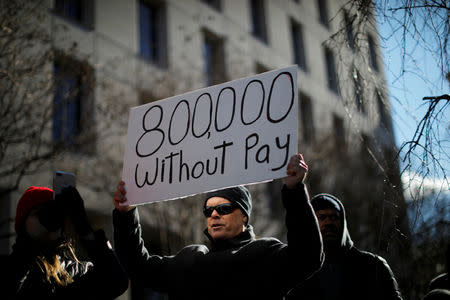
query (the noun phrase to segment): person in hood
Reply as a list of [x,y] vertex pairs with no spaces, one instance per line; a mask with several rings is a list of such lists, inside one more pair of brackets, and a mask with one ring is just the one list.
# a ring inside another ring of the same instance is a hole
[[274,238],[262,238],[256,239],[250,221],[252,206],[252,198],[247,189],[241,186],[215,191],[208,193],[202,208],[207,226],[205,233],[210,241],[210,247],[203,245],[189,245],[173,256],[159,256],[150,254],[144,245],[137,207],[120,205],[126,201],[125,183],[119,182],[114,200],[113,222],[116,250],[134,285],[147,287],[162,293],[168,294],[170,299],[281,299],[298,282],[304,280],[320,268],[323,259],[322,244],[317,221],[309,201],[309,197],[303,183],[308,168],[301,155],[293,155],[287,165],[287,173],[282,190],[282,200],[286,211],[287,245]]
[[310,200],[317,217],[323,241],[325,256],[325,261],[320,271],[316,273],[310,278],[293,289],[285,299],[289,300],[300,299],[334,300],[343,299],[373,299],[379,300],[402,299],[396,280],[386,260],[379,256],[356,248],[350,236],[347,226],[345,210],[340,200],[332,195],[324,193],[315,196]]
[[[125,292],[128,286],[128,279],[124,270],[106,238],[103,230],[93,231],[87,219],[83,201],[77,190],[72,187],[66,188],[54,199],[53,190],[45,187],[30,186],[22,195],[17,204],[15,220],[16,241],[11,254],[2,258],[0,276],[0,280],[2,284],[2,299],[113,299]],[[91,260],[87,261],[79,261],[75,253],[75,246],[66,234],[67,225],[73,227]]]
[[450,272],[450,245],[447,245],[446,252],[445,251],[446,257],[446,272],[439,275],[433,278],[430,282],[428,287],[427,292],[423,299],[424,300],[429,300],[450,299],[450,280],[449,276]]

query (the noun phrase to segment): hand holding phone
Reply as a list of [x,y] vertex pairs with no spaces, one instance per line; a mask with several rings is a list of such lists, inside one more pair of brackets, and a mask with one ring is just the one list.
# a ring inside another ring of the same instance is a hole
[[93,231],[87,218],[83,199],[77,190],[75,186],[75,175],[72,173],[60,171],[56,171],[54,177],[54,191],[55,199],[60,203],[63,208],[64,212],[63,213],[68,216],[74,225],[76,230],[79,234],[83,236],[88,234]]
[[61,193],[64,188],[71,187],[76,187],[76,179],[75,174],[69,172],[59,171],[55,171],[53,179],[53,183],[54,197],[61,194]]

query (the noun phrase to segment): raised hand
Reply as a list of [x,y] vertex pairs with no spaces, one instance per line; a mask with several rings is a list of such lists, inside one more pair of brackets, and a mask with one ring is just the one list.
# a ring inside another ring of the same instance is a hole
[[292,156],[291,156],[290,160],[287,166],[286,172],[287,176],[283,178],[283,182],[286,186],[287,188],[291,189],[295,187],[298,183],[302,183],[305,179],[308,171],[308,166],[304,160],[302,154],[297,154]]
[[126,194],[125,184],[123,181],[119,181],[119,182],[116,187],[116,192],[114,197],[113,200],[114,205],[117,210],[121,212],[125,212],[129,211],[134,208],[133,206],[123,205],[121,204],[126,202],[127,201]]
[[81,196],[75,187],[67,187],[62,190],[60,197],[61,197],[60,202],[63,203],[66,211],[66,215],[70,218],[75,227],[75,229],[79,234],[83,236],[88,234],[92,232],[92,229],[90,225],[86,214],[84,202]]

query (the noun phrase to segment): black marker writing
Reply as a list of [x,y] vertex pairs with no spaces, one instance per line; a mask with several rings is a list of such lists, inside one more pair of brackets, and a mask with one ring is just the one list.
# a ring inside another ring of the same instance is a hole
[[[220,174],[224,174],[226,166],[226,155],[227,149],[233,145],[233,142],[228,142],[224,141],[220,144],[212,148],[215,150],[219,150],[214,158],[208,158],[204,161],[199,161],[189,164],[183,160],[183,150],[176,152],[172,152],[160,160],[157,156],[153,165],[153,169],[141,170],[139,163],[135,166],[135,182],[137,187],[141,188],[148,184],[150,186],[158,183],[167,181],[170,184],[174,182],[174,178],[178,178],[178,182],[187,181],[192,179],[197,179],[205,175],[214,175],[220,169]],[[168,174],[165,171],[167,164]],[[149,177],[153,178],[153,180],[149,181]],[[160,181],[156,181],[158,177]]]

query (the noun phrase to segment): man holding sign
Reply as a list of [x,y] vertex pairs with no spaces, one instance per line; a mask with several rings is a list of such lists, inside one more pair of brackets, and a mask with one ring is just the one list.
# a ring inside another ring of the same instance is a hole
[[203,209],[207,225],[205,232],[211,242],[210,248],[204,245],[189,245],[173,256],[163,256],[151,255],[144,245],[137,207],[124,205],[127,201],[124,181],[118,184],[114,200],[115,209],[113,213],[114,234],[116,250],[131,279],[135,284],[151,288],[160,292],[169,294],[170,299],[280,299],[297,284],[305,280],[320,268],[323,260],[322,243],[317,221],[309,201],[309,197],[304,182],[308,168],[301,155],[294,155],[290,158],[286,171],[287,177],[283,178],[282,200],[286,210],[286,220],[288,245],[274,238],[265,238],[255,239],[252,226],[248,224],[251,213],[251,197],[247,190],[241,186],[208,193]]

